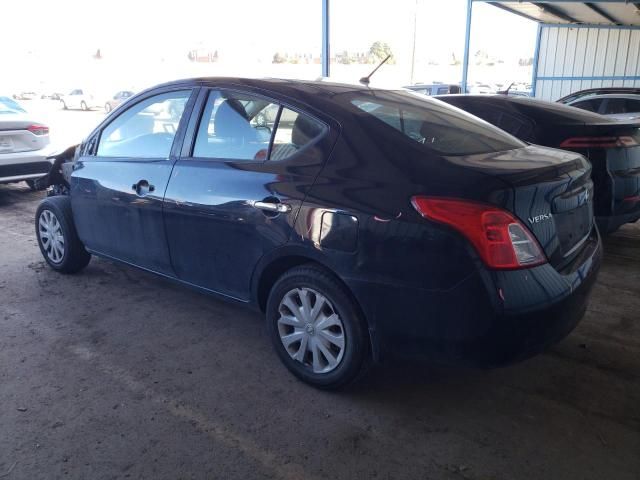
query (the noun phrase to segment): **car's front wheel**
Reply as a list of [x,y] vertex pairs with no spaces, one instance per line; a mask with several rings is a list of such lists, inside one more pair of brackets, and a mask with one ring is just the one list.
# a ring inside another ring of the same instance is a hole
[[314,265],[304,265],[289,270],[274,285],[269,295],[266,312],[269,334],[278,355],[287,368],[301,380],[318,388],[335,389],[343,387],[357,379],[365,370],[369,362],[369,338],[365,322],[355,301],[341,282],[330,273]]
[[63,110],[67,110],[68,108],[68,107],[65,101],[63,100],[61,100],[61,105]]
[[69,196],[54,196],[43,200],[37,209],[35,222],[36,232],[39,247],[44,258],[53,269],[64,273],[74,273],[80,271],[89,263],[91,256],[85,249],[77,234],[72,216],[70,200]]
[[108,102],[107,102],[104,107],[106,113],[110,113],[112,111],[112,107],[110,103]]
[[87,105],[86,102],[82,101],[80,105],[81,109],[84,111],[90,110],[89,109]]

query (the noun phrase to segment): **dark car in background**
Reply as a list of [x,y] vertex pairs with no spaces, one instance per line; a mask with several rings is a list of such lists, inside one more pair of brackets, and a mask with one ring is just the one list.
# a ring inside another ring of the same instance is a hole
[[[441,102],[408,93],[321,82],[208,78],[165,83],[135,96],[94,130],[74,153],[58,158],[47,180],[57,194],[43,201],[36,212],[36,233],[42,254],[52,269],[68,273],[80,271],[94,255],[117,260],[264,312],[273,346],[286,367],[301,380],[322,388],[338,388],[357,378],[370,362],[391,354],[420,355],[452,365],[499,366],[531,356],[565,337],[582,318],[601,260],[601,242],[593,218],[591,167],[581,154],[528,145],[505,132]],[[168,105],[182,105],[179,112],[168,113]]]
[[115,95],[105,102],[105,107],[104,105],[105,112],[109,113],[110,112],[126,100],[134,95],[134,92],[126,90],[118,91]]
[[634,121],[621,121],[565,105],[533,99],[498,95],[459,95],[438,97],[438,99],[468,112],[500,128],[526,142],[575,152],[584,155],[592,165],[592,175],[594,183],[594,207],[597,220],[602,232],[611,232],[623,225],[640,219],[640,124]]

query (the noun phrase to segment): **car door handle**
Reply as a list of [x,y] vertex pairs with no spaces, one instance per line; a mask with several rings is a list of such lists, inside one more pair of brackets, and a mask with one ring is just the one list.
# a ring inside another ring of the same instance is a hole
[[283,203],[270,202],[262,201],[255,201],[251,204],[254,208],[270,212],[277,213],[287,213],[291,211],[291,206],[287,204]]
[[153,192],[155,189],[154,185],[149,184],[147,180],[141,180],[136,183],[132,185],[132,190],[133,190],[139,195],[143,195],[150,192]]

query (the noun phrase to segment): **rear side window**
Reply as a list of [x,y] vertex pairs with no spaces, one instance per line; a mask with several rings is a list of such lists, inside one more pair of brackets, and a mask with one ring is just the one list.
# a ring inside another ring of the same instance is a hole
[[588,100],[584,100],[576,102],[571,105],[572,106],[585,110],[592,112],[598,113],[601,105],[602,100],[594,99],[590,99]]
[[293,155],[320,137],[325,130],[325,126],[307,115],[282,107],[278,104],[263,98],[249,94],[213,90],[209,94],[197,133],[193,153],[193,157],[257,161],[271,160],[276,161],[283,160]]
[[209,94],[201,119],[197,134],[193,152],[193,157],[204,158],[213,158],[243,160],[266,160],[271,136],[274,128],[279,106],[267,100],[249,94],[212,90]]
[[633,113],[640,112],[640,100],[636,100],[623,98],[609,98],[605,107],[604,114],[610,114]]
[[626,102],[626,112],[629,113],[636,113],[640,112],[640,98],[639,100],[627,99]]
[[126,110],[105,127],[101,135],[97,151],[97,156],[108,157],[149,158],[168,158],[178,126],[191,91],[186,90],[161,94],[146,99]]
[[356,92],[350,101],[360,112],[360,114],[372,117],[373,121],[381,122],[403,134],[411,141],[422,145],[426,148],[442,155],[467,155],[509,150],[525,146],[520,140],[481,120],[436,100],[423,99],[397,92],[372,91],[371,93]]
[[306,146],[311,144],[321,136],[325,131],[325,126],[307,115],[293,111],[287,108],[282,108],[276,131],[274,136],[273,143],[270,155],[270,160],[275,161],[282,160],[295,154]]

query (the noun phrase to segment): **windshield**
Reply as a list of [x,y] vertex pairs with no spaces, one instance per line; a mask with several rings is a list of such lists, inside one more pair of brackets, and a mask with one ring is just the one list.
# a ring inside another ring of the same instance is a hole
[[412,141],[442,155],[451,156],[479,154],[520,148],[526,146],[521,141],[484,121],[439,101],[403,92],[359,91],[352,93],[349,102],[359,115],[370,117],[403,134]]

